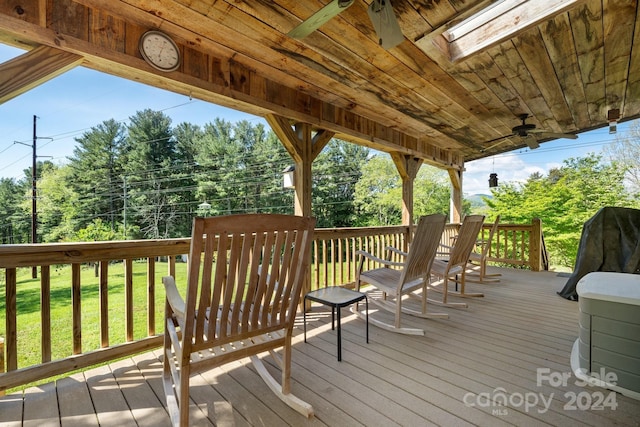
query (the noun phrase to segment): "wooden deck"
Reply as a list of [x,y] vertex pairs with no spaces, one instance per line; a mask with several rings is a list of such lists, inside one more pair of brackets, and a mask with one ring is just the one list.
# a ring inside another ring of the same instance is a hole
[[[562,386],[550,381],[570,372],[569,355],[578,330],[578,304],[556,296],[567,279],[548,272],[537,273],[504,269],[501,284],[469,285],[469,290],[482,289],[485,298],[468,300],[469,309],[436,309],[450,313],[449,320],[423,320],[405,316],[408,325],[426,328],[425,337],[403,336],[371,327],[369,344],[365,343],[363,321],[344,310],[342,363],[336,360],[336,339],[328,309],[315,304],[308,318],[308,343],[303,343],[301,317],[296,333],[293,357],[293,392],[313,405],[316,417],[308,420],[287,407],[270,392],[248,362],[231,364],[192,379],[193,425],[278,425],[382,426],[475,425],[490,426],[513,425],[549,425],[640,426],[640,402],[620,395],[613,395],[602,410],[589,409],[601,395],[609,396],[608,390],[578,387],[573,376]],[[51,383],[0,398],[0,426],[71,426],[75,425],[160,426],[169,425],[160,378],[162,366],[155,353],[145,353]],[[492,399],[507,398],[508,406],[493,405]],[[525,404],[536,400],[539,404],[529,407]]]

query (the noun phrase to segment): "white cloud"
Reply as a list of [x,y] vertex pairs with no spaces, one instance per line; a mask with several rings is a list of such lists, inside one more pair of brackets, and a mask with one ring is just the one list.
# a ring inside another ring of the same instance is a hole
[[520,157],[513,155],[501,155],[469,162],[465,165],[466,169],[463,178],[463,190],[465,194],[489,194],[490,192],[488,181],[490,173],[497,173],[499,184],[508,182],[513,183],[521,183],[526,181],[530,175],[536,172],[545,175],[550,168],[559,166],[558,164],[552,163],[545,164],[544,167],[525,163]]

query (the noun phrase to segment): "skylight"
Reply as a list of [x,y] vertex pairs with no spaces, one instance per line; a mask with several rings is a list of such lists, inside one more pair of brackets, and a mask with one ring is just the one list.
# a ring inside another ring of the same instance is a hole
[[434,43],[446,54],[450,61],[455,62],[516,36],[519,33],[572,8],[585,0],[499,0],[442,32],[441,36],[434,39]]

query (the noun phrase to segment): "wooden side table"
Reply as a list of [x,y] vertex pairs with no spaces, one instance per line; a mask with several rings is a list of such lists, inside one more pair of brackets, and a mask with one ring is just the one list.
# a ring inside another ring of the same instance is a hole
[[[308,299],[331,307],[332,311],[332,330],[335,330],[335,316],[337,308],[337,360],[341,362],[341,316],[340,312],[342,308],[358,302],[364,299],[366,308],[366,342],[369,342],[368,302],[368,299],[365,293],[360,292],[348,289],[338,286],[333,286],[320,289],[307,293],[304,297],[304,303]],[[303,311],[304,327],[304,340],[306,343],[306,311]]]

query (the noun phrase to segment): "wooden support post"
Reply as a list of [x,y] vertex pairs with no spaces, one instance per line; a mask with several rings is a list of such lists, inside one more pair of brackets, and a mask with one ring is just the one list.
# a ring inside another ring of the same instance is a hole
[[308,158],[295,163],[295,176],[294,174],[295,189],[294,214],[300,216],[312,216],[311,189],[311,173],[312,161],[308,161]]
[[542,226],[540,218],[534,218],[532,221],[532,226],[531,231],[529,237],[529,263],[531,271],[542,271],[542,256],[541,252],[542,248]]
[[[310,123],[297,122],[293,124],[286,118],[275,115],[267,115],[265,118],[292,158],[295,164],[295,174],[294,178],[295,186],[295,214],[302,216],[312,216],[311,191],[312,187],[311,168],[313,162],[335,133],[327,130],[318,130],[314,132]],[[310,269],[301,294],[304,295],[311,290]],[[310,308],[310,300],[306,306],[301,309],[306,310]],[[304,297],[299,299],[304,305]]]
[[402,180],[402,224],[408,226],[407,242],[411,242],[411,228],[414,222],[413,217],[414,185],[415,179],[423,160],[408,155],[404,155],[400,153],[395,152],[390,154],[395,165]]
[[462,169],[448,169],[449,176],[451,181],[450,210],[450,214],[449,223],[461,223],[462,217],[462,198],[463,200],[462,183],[463,175]]

